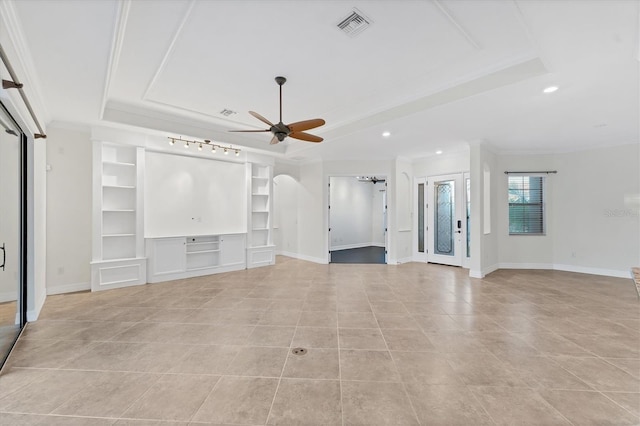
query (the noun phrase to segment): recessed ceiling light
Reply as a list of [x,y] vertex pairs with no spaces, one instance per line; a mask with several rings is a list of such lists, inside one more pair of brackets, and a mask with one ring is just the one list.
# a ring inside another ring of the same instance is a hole
[[439,150],[435,152],[438,156],[439,155],[443,153],[443,151],[441,150]]
[[392,134],[388,131],[386,131],[382,133],[382,136],[384,137],[388,137]]
[[558,87],[556,86],[549,86],[542,91],[545,93],[552,93],[558,90]]

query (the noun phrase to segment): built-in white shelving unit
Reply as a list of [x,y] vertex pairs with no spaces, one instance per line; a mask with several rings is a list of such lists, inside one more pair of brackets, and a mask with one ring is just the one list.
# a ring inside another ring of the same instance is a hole
[[247,268],[263,266],[275,264],[275,247],[272,241],[272,220],[271,216],[272,208],[272,181],[273,175],[272,166],[268,165],[253,163],[249,163],[247,167],[250,172],[250,177],[251,181],[249,187],[250,192],[249,213],[249,224],[247,258]]
[[147,278],[148,282],[152,283],[245,269],[246,265],[246,258],[245,254],[246,246],[246,234],[194,236],[150,238],[146,239],[146,250],[148,258]]
[[146,283],[146,261],[144,257],[143,234],[143,169],[144,157],[142,148],[100,141],[93,141],[93,223],[92,268],[91,289],[94,291]]

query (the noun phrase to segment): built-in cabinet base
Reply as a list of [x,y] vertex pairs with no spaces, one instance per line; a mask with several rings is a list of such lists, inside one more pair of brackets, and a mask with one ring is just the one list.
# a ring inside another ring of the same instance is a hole
[[247,269],[271,265],[275,264],[275,245],[267,245],[269,246],[251,247],[247,249]]
[[138,285],[145,284],[147,275],[146,271],[147,265],[147,258],[135,258],[133,259],[123,259],[91,262],[91,272],[92,276],[91,283],[91,291],[98,291]]
[[229,234],[223,235],[189,236],[180,237],[150,238],[146,239],[147,269],[147,282],[154,283],[233,271],[242,270],[247,267],[245,251],[246,247],[246,234]]

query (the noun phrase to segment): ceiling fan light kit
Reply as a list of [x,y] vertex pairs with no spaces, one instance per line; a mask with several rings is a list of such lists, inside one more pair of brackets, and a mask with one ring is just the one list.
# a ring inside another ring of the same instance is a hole
[[323,138],[304,132],[308,130],[319,127],[325,124],[324,120],[319,118],[292,123],[287,125],[282,122],[282,87],[286,81],[286,77],[278,76],[274,79],[279,86],[280,101],[279,106],[280,118],[278,123],[274,124],[261,115],[253,111],[248,111],[251,115],[269,126],[269,128],[264,130],[230,130],[230,132],[271,132],[273,136],[269,144],[276,144],[288,137],[304,141],[318,143],[323,141]]
[[224,154],[228,155],[232,150],[235,154],[235,156],[239,156],[241,150],[230,145],[227,147],[214,143],[210,140],[206,139],[202,141],[183,139],[180,137],[168,137],[169,141],[169,145],[174,146],[176,141],[184,143],[184,148],[188,149],[192,144],[197,146],[198,151],[202,151],[205,146],[211,146],[211,152],[215,154],[217,148],[223,149]]

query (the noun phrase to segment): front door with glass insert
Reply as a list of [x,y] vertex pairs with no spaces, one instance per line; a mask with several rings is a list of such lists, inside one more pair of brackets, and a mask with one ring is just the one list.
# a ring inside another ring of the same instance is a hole
[[428,230],[427,234],[428,248],[427,258],[429,262],[458,266],[462,266],[465,253],[465,248],[463,242],[463,234],[466,227],[464,196],[463,174],[428,177],[427,193]]

